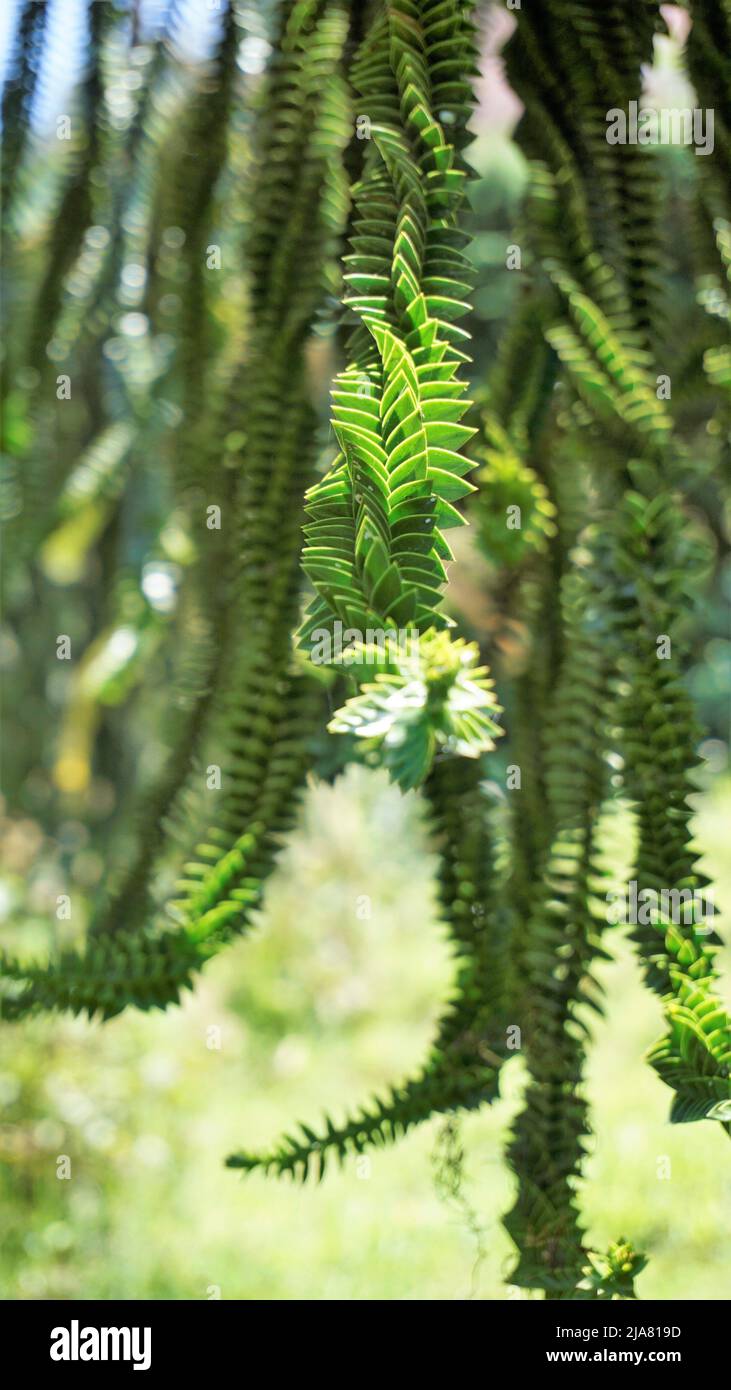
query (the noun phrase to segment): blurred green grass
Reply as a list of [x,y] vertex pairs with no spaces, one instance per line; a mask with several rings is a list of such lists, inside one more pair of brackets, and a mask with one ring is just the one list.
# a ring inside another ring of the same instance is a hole
[[[436,1196],[430,1159],[439,1125],[434,1121],[398,1145],[331,1173],[322,1185],[303,1188],[224,1170],[223,1157],[233,1149],[266,1144],[295,1119],[317,1120],[325,1108],[337,1115],[389,1080],[402,1078],[422,1056],[451,973],[449,953],[436,922],[428,843],[416,797],[401,797],[381,776],[352,769],[333,787],[311,787],[299,831],[283,854],[257,931],[215,960],[184,1005],[163,1015],[128,1014],[104,1026],[56,1018],[3,1029],[0,1069],[0,1154],[2,1160],[0,1292],[4,1298],[347,1300],[460,1300],[469,1297],[477,1249],[461,1214]],[[597,1021],[587,1077],[596,1131],[582,1196],[591,1240],[600,1246],[623,1234],[652,1256],[638,1287],[643,1298],[724,1299],[731,1285],[731,1183],[727,1137],[712,1124],[672,1127],[667,1122],[669,1092],[643,1063],[643,1053],[660,1032],[660,1010],[643,989],[629,948],[616,927],[608,936],[617,959],[600,970],[607,993],[607,1018]],[[467,1197],[482,1223],[484,1254],[474,1281],[478,1300],[520,1296],[503,1283],[513,1256],[499,1217],[511,1203],[512,1181],[500,1154],[523,1085],[519,1058],[506,1068],[503,1099],[491,1109],[463,1120]],[[696,830],[721,903],[731,904],[731,869],[725,849],[731,797],[728,779],[700,795]],[[630,825],[621,810],[606,818],[607,861],[621,874],[628,860]],[[71,1180],[56,1178],[57,1156],[71,1158]]]

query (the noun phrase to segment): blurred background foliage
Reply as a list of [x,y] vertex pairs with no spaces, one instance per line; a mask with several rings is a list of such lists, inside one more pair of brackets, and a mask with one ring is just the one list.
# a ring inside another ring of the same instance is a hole
[[[427,871],[431,865],[414,794],[403,796],[381,775],[351,768],[343,784],[311,790],[299,829],[272,881],[259,931],[211,964],[182,1008],[159,1014],[128,1013],[105,1025],[44,1018],[4,1032],[0,1082],[3,1191],[0,1284],[4,1298],[206,1298],[451,1300],[504,1298],[512,1247],[499,1221],[512,1196],[512,1183],[500,1147],[524,1083],[519,1060],[507,1065],[503,1100],[462,1123],[466,1159],[463,1193],[482,1230],[477,1241],[462,1207],[439,1199],[431,1162],[442,1126],[434,1120],[397,1145],[334,1170],[323,1184],[306,1188],[223,1172],[220,1159],[245,1133],[252,1143],[266,1143],[298,1112],[315,1117],[324,1106],[337,1113],[422,1057],[451,966],[435,925]],[[600,1246],[626,1229],[653,1257],[638,1283],[641,1298],[724,1299],[729,1280],[728,1219],[731,1197],[724,1134],[712,1126],[669,1126],[665,1088],[642,1060],[659,1029],[660,1012],[642,987],[621,928],[611,939],[617,961],[602,967],[602,982],[622,1005],[596,1024],[588,1078],[597,1138],[583,1191],[590,1236]],[[699,799],[698,836],[709,851],[702,864],[719,877],[719,897],[731,902],[731,875],[724,853],[731,794],[719,786]],[[617,866],[630,832],[619,815],[605,833]],[[72,1157],[71,1181],[55,1178],[59,1154]]]
[[[511,1201],[511,1179],[498,1153],[524,1081],[519,1060],[508,1064],[504,1100],[463,1123],[467,1162],[461,1201],[446,1200],[439,1179],[440,1128],[435,1120],[394,1149],[352,1162],[320,1188],[305,1191],[223,1173],[220,1156],[242,1140],[263,1144],[291,1118],[366,1093],[413,1067],[423,1053],[452,967],[436,923],[429,848],[416,797],[399,795],[380,774],[351,769],[333,785],[311,785],[297,831],[275,871],[258,931],[211,964],[182,1008],[159,1015],[127,1014],[106,1025],[52,1018],[3,1029],[0,1074],[0,1291],[5,1298],[195,1298],[450,1299],[503,1297],[510,1245],[499,1218]],[[111,859],[124,861],[126,817],[133,789],[152,778],[161,759],[181,590],[196,547],[170,489],[171,458],[186,440],[185,299],[191,271],[180,223],[202,173],[190,132],[205,93],[222,15],[203,3],[103,4],[106,86],[102,123],[84,125],[86,32],[80,3],[52,0],[38,33],[35,93],[16,90],[15,6],[8,6],[3,115],[26,133],[17,148],[18,192],[5,209],[3,276],[5,335],[2,511],[8,532],[0,654],[4,691],[4,790],[0,943],[26,951],[79,941]],[[638,1284],[643,1298],[723,1298],[731,1273],[727,1232],[731,1191],[715,1126],[669,1127],[665,1089],[641,1060],[660,1017],[616,928],[615,962],[601,968],[606,987],[623,1005],[597,1026],[588,1079],[597,1132],[584,1197],[591,1237],[600,1248],[624,1228],[653,1258]],[[501,79],[496,55],[510,24],[500,5],[487,11],[469,220],[477,275],[472,318],[477,395],[519,294],[520,276],[504,267],[526,182],[526,164],[510,137],[519,106]],[[271,5],[237,8],[236,102],[204,242],[220,247],[221,268],[205,274],[207,343],[195,344],[209,390],[224,392],[246,340],[248,314],[241,254],[251,210],[245,197],[258,85],[270,50]],[[727,522],[711,482],[698,488],[693,519],[710,556],[702,602],[693,616],[690,686],[707,733],[696,830],[722,906],[731,902],[731,877],[726,848],[731,786],[727,771],[731,576]],[[698,282],[690,267],[694,170],[681,151],[663,148],[667,240],[675,258],[667,296],[668,332],[687,343],[687,387],[677,430],[708,478],[729,467],[729,452],[698,393],[707,314],[724,317],[712,280]],[[465,633],[489,644],[508,669],[521,641],[496,572],[464,529],[448,597]],[[338,345],[332,320],[323,318],[311,351],[313,391],[323,413]],[[628,826],[621,809],[606,818],[607,861],[618,876],[626,870]],[[93,212],[79,206],[77,171],[103,146],[112,181],[92,180]],[[648,87],[678,94],[677,47],[662,39]],[[246,426],[242,416],[227,418],[219,446],[233,458]],[[69,111],[83,135],[63,144],[56,139],[57,113]],[[62,303],[55,306],[45,268],[64,261]],[[68,633],[79,661],[55,661],[56,636]],[[56,897],[73,892],[74,921],[56,920]],[[72,1157],[71,1182],[55,1177],[60,1154]],[[58,379],[70,372],[71,399],[58,398]],[[43,330],[60,309],[51,341]]]

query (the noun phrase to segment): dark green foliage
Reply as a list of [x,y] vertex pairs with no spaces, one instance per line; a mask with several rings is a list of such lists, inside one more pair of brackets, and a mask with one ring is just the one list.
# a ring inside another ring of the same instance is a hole
[[62,954],[51,966],[40,969],[20,965],[6,958],[0,960],[4,976],[23,983],[22,993],[4,1000],[4,1015],[12,1020],[38,1010],[68,1010],[111,1018],[130,1004],[142,1009],[163,1008],[178,998],[183,989],[191,987],[191,974],[202,965],[205,956],[192,940],[167,934],[153,940],[138,937],[128,942],[108,939],[91,944],[82,958],[73,953]]
[[183,417],[174,454],[174,495],[197,531],[199,551],[188,583],[185,651],[175,680],[177,716],[165,763],[154,783],[145,787],[136,812],[137,845],[91,925],[91,933],[102,937],[109,931],[130,931],[142,925],[153,907],[149,889],[157,855],[163,845],[171,811],[192,768],[202,721],[206,718],[220,668],[227,597],[233,563],[231,536],[198,524],[212,488],[216,505],[232,504],[231,474],[224,474],[216,454],[225,412],[231,407],[225,381],[222,387],[206,367],[211,350],[205,252],[212,223],[214,197],[226,158],[227,124],[234,86],[237,31],[235,10],[229,7],[205,92],[196,93],[184,122],[184,139],[190,155],[178,172],[170,198],[169,219],[183,232],[187,278],[181,311],[179,361],[183,398]]
[[[395,668],[357,644],[346,666],[361,680],[371,667],[374,678],[330,723],[335,732],[354,732],[385,745],[385,762],[404,787],[426,780],[437,748],[473,755],[491,744],[496,725],[483,711],[493,703],[481,672],[463,669],[470,652],[430,629],[447,551],[438,528],[460,517],[446,502],[447,472],[462,473],[466,464],[453,449],[472,433],[456,423],[466,408],[455,373],[464,355],[453,347],[452,319],[460,310],[455,267],[464,272],[452,208],[461,201],[464,173],[455,166],[455,152],[430,110],[452,110],[459,131],[469,91],[463,78],[470,61],[470,31],[461,5],[386,5],[354,64],[354,77],[374,144],[357,194],[346,302],[363,320],[352,336],[353,363],[336,382],[334,426],[342,450],[331,471],[311,495],[304,566],[321,595],[310,610],[302,637],[326,636],[339,618],[364,634],[412,627],[412,649]],[[437,761],[425,787],[435,798],[436,821],[446,838],[444,882],[459,889],[460,900],[444,896],[449,924],[469,963],[460,970],[457,1002],[446,1019],[422,1074],[340,1127],[331,1123],[320,1137],[305,1128],[303,1141],[289,1136],[271,1154],[235,1156],[231,1165],[308,1175],[310,1159],[317,1154],[321,1175],[329,1151],[340,1156],[396,1136],[438,1110],[449,1110],[494,1094],[495,1068],[500,1059],[492,1046],[487,1067],[481,1053],[488,1027],[480,959],[485,921],[465,932],[464,911],[484,917],[488,909],[479,857],[486,847],[475,826],[465,833],[464,810],[474,808],[478,828],[483,820],[478,765],[472,773],[472,794],[467,801],[455,795],[456,826],[443,788],[450,773]]]
[[[295,4],[285,19],[280,53],[261,112],[253,203],[261,212],[251,243],[253,334],[247,362],[230,391],[247,394],[245,462],[228,509],[222,505],[221,530],[205,527],[210,494],[193,492],[195,530],[202,535],[199,585],[215,586],[217,572],[228,584],[224,629],[217,631],[215,653],[224,650],[215,691],[208,690],[204,655],[211,636],[192,632],[205,669],[186,663],[181,674],[179,736],[157,788],[147,798],[138,860],[124,873],[94,929],[99,938],[109,930],[147,932],[150,854],[201,741],[200,715],[207,712],[221,773],[217,815],[186,864],[173,912],[176,922],[189,923],[195,941],[215,939],[248,920],[272,864],[282,830],[290,825],[307,762],[307,744],[319,706],[318,688],[291,671],[291,630],[298,600],[302,497],[313,468],[315,417],[308,395],[303,343],[325,288],[325,277],[345,215],[345,188],[334,159],[346,143],[347,96],[338,72],[348,31],[345,7]],[[194,478],[185,450],[179,484],[186,501]],[[233,37],[230,28],[224,33],[221,63],[225,87]],[[203,224],[197,207],[195,225],[189,227],[196,251],[200,251]],[[119,971],[120,1006],[135,996]],[[197,759],[192,768],[205,797],[205,767]],[[69,1004],[60,982],[52,994],[59,1008]],[[188,962],[189,933],[179,932],[182,956]],[[167,976],[172,990],[167,1003],[177,996],[174,973]],[[219,488],[228,484],[218,460]],[[213,595],[222,606],[226,593],[217,588]],[[217,557],[212,547],[223,536]],[[204,472],[207,489],[214,474]],[[225,500],[216,490],[215,506]],[[202,305],[192,311],[197,323]],[[198,818],[209,821],[207,807]],[[277,548],[269,541],[276,529]]]
[[692,21],[687,48],[688,71],[696,91],[703,94],[703,105],[714,111],[714,150],[703,162],[708,166],[702,173],[705,184],[705,197],[713,215],[728,215],[731,196],[728,175],[731,164],[731,66],[729,59],[731,40],[731,8],[727,0],[690,0],[688,7]]
[[322,1178],[329,1155],[343,1162],[349,1154],[393,1141],[434,1114],[475,1107],[496,1097],[499,1068],[506,1054],[504,1003],[507,971],[506,926],[500,907],[494,904],[494,876],[489,831],[488,804],[477,762],[447,758],[436,763],[424,787],[440,852],[440,909],[455,949],[457,972],[454,996],[446,1009],[425,1067],[412,1079],[392,1089],[384,1099],[376,1099],[339,1126],[329,1118],[321,1135],[301,1124],[302,1137],[286,1135],[274,1150],[261,1154],[236,1154],[229,1158],[228,1165],[249,1171],[257,1168],[305,1180],[313,1167]]
[[[731,1128],[731,1019],[714,993],[714,958],[719,940],[709,923],[706,899],[707,879],[699,872],[693,847],[688,798],[695,759],[697,723],[677,672],[682,646],[674,637],[675,617],[694,559],[692,546],[684,542],[682,520],[676,496],[658,489],[654,475],[638,471],[642,490],[628,492],[616,525],[616,572],[630,576],[620,608],[621,655],[618,669],[624,681],[619,713],[623,727],[627,790],[636,802],[638,822],[637,882],[657,895],[657,902],[633,931],[649,983],[663,998],[669,1032],[652,1050],[650,1061],[674,1093],[672,1119],[679,1121],[710,1117]],[[658,631],[670,647],[666,658],[658,660]],[[681,907],[680,921],[674,921],[668,909],[674,898]]]
[[[282,36],[280,57],[271,76],[267,107],[260,120],[261,143],[253,205],[259,210],[249,248],[252,279],[252,341],[246,369],[237,386],[247,394],[245,463],[237,492],[233,520],[238,561],[226,631],[227,660],[213,716],[223,743],[221,807],[184,871],[175,912],[193,923],[198,937],[242,928],[260,897],[262,881],[271,866],[279,834],[290,825],[307,763],[307,745],[318,707],[317,690],[293,671],[290,633],[296,617],[300,584],[301,500],[313,470],[315,417],[309,398],[304,343],[325,289],[325,278],[346,213],[346,193],[336,160],[347,138],[347,96],[338,72],[349,27],[346,6],[294,5]],[[289,112],[297,97],[296,120]]]
[[[360,758],[423,796],[438,858],[439,913],[454,953],[455,981],[422,1068],[344,1118],[286,1135],[265,1152],[232,1154],[229,1167],[305,1179],[429,1120],[494,1101],[503,1065],[519,1047],[529,1076],[507,1149],[517,1191],[504,1223],[518,1250],[512,1282],[557,1298],[632,1298],[644,1260],[622,1236],[604,1254],[588,1248],[581,1215],[581,1179],[591,1122],[583,1083],[591,1015],[601,1007],[594,965],[609,954],[607,883],[598,852],[601,814],[617,790],[631,803],[637,829],[635,876],[642,889],[707,897],[689,825],[698,732],[686,683],[687,623],[712,540],[729,548],[720,516],[729,467],[729,138],[728,4],[695,3],[687,59],[699,101],[716,109],[716,152],[698,171],[684,166],[694,211],[692,332],[667,327],[669,240],[661,214],[673,186],[665,151],[608,143],[606,113],[636,100],[663,20],[657,2],[561,0],[518,10],[505,68],[525,108],[516,137],[531,166],[516,242],[522,253],[521,283],[477,408],[468,414],[470,257],[463,222],[475,59],[475,7],[460,0],[285,0],[277,8],[268,73],[248,84],[236,65],[249,11],[229,5],[197,79],[175,53],[176,22],[148,50],[128,126],[110,119],[110,86],[129,70],[129,18],[112,5],[92,5],[79,109],[84,130],[62,177],[55,219],[39,251],[20,246],[6,395],[16,469],[9,571],[12,620],[40,610],[49,647],[60,629],[50,583],[80,583],[94,559],[93,640],[83,633],[53,772],[62,797],[123,755],[146,766],[119,810],[114,863],[83,943],[57,950],[48,964],[2,956],[4,1017],[61,1009],[102,1015],[174,1004],[212,954],[251,924],[310,769]],[[672,1120],[713,1119],[731,1130],[731,1024],[715,993],[715,934],[696,922],[674,921],[662,904],[632,929],[647,984],[661,997],[667,1030],[649,1060],[673,1092]],[[471,520],[487,563],[496,615],[489,653],[458,635],[444,600],[450,551],[445,531]],[[20,171],[46,7],[24,4],[3,107],[6,187],[12,223],[25,195]],[[144,684],[148,664],[169,693],[157,762],[108,713]],[[63,439],[52,398],[54,366],[85,378],[89,396],[74,440]],[[338,345],[331,399],[335,452],[318,473],[321,440],[314,380]],[[179,593],[169,620],[142,598],[145,567],[174,559]],[[83,564],[70,582],[58,568],[67,536],[80,535]],[[713,439],[718,470],[699,468],[692,447],[702,429]],[[87,762],[73,752],[84,720],[101,731]],[[327,317],[340,299],[345,331],[337,341]],[[323,749],[326,725],[343,751]],[[108,665],[120,632],[126,654]],[[508,808],[498,808],[505,765]],[[223,249],[223,277],[208,260]],[[27,680],[42,685],[40,660]]]
[[2,164],[2,204],[7,214],[15,189],[15,181],[23,152],[37,79],[44,31],[48,10],[47,0],[23,0],[20,10],[14,52],[11,59],[11,67],[5,83],[2,100],[3,153]]
[[[93,219],[93,191],[92,176],[98,172],[102,92],[101,55],[106,33],[115,22],[114,5],[97,5],[90,6],[88,45],[85,61],[86,73],[80,89],[81,148],[72,148],[70,171],[55,218],[45,271],[39,288],[31,322],[29,352],[31,360],[42,359],[48,340],[48,327],[54,322],[60,305],[63,279],[74,263],[86,231]],[[72,135],[80,116],[74,114],[71,118]]]
[[[653,227],[660,192],[657,151],[607,146],[604,112],[639,96],[639,63],[649,60],[656,6],[628,17],[626,7],[558,4],[539,17],[523,10],[507,50],[508,70],[527,107],[518,135],[534,163],[524,234],[533,274],[492,376],[485,428],[490,449],[473,512],[487,553],[513,577],[511,590],[527,607],[532,652],[508,708],[513,757],[526,772],[515,819],[511,899],[528,924],[514,948],[530,1081],[509,1153],[519,1180],[518,1199],[505,1222],[521,1253],[513,1280],[558,1297],[608,1296],[597,1273],[621,1272],[614,1296],[631,1296],[636,1256],[587,1259],[576,1203],[588,1117],[580,1083],[587,1013],[576,1004],[597,1002],[590,975],[591,958],[603,953],[598,941],[600,887],[593,843],[603,796],[604,755],[614,751],[616,725],[620,725],[626,789],[638,806],[639,852],[634,872],[641,887],[704,890],[690,845],[688,797],[697,733],[678,673],[679,646],[670,664],[659,659],[658,636],[675,632],[677,613],[693,601],[679,479],[693,493],[693,468],[672,442],[672,416],[655,388],[657,367],[648,351],[659,343],[663,325],[657,310],[661,260]],[[677,927],[658,914],[637,933],[649,981],[663,996],[670,1031],[651,1053],[651,1062],[676,1093],[672,1119],[729,1118],[731,1025],[713,993],[713,938],[707,928]],[[525,517],[519,539],[491,544],[497,528],[491,500],[502,502],[505,477]],[[558,430],[545,409],[557,364],[571,385],[576,400]],[[583,430],[596,462],[582,485],[571,436]],[[579,533],[592,511],[615,539],[609,550]],[[626,455],[644,456],[642,497]],[[722,384],[725,348],[706,361]],[[558,533],[551,539],[550,502],[557,505]],[[553,374],[539,335],[555,355]],[[563,622],[554,620],[563,593]]]
[[602,733],[608,717],[606,632],[601,610],[584,575],[570,572],[562,583],[563,660],[545,729],[542,765],[550,843],[541,866],[541,883],[515,950],[518,993],[515,1012],[525,1034],[524,1048],[531,1078],[508,1153],[519,1179],[519,1198],[504,1223],[522,1253],[512,1281],[527,1287],[545,1288],[553,1296],[572,1296],[585,1261],[576,1200],[576,1180],[580,1175],[588,1113],[581,1086],[585,1020],[577,1005],[595,1005],[597,990],[590,973],[593,960],[604,953],[599,943],[600,920],[591,900],[600,874],[595,845],[598,816],[606,790]]

